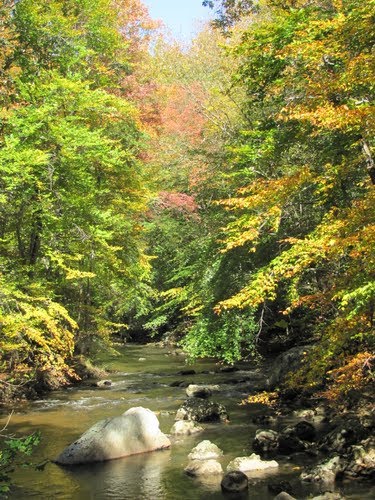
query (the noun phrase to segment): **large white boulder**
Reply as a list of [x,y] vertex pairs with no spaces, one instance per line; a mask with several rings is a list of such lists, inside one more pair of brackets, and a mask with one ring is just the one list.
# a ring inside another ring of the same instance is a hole
[[170,441],[167,436],[160,431],[159,426],[159,422],[156,416],[151,410],[142,407],[138,407],[130,409],[120,416],[106,419],[98,422],[88,430],[76,441],[63,450],[54,462],[64,465],[70,465],[104,461],[141,453],[168,448],[170,447]]
[[238,457],[233,460],[229,463],[227,467],[227,471],[240,471],[244,472],[258,470],[263,470],[273,468],[278,468],[278,463],[274,460],[266,461],[261,459],[259,455],[253,454],[251,456],[243,457]]

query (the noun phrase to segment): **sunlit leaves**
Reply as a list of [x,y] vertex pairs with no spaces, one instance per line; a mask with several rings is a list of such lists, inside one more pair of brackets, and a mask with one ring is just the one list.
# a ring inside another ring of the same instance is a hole
[[145,210],[146,190],[143,184],[142,165],[138,157],[142,136],[138,114],[134,106],[119,95],[118,87],[129,71],[127,51],[120,28],[126,29],[132,21],[119,11],[127,2],[64,0],[34,2],[23,0],[16,3],[12,12],[0,10],[5,20],[4,42],[8,48],[0,62],[7,70],[19,68],[9,76],[13,83],[12,105],[1,111],[0,154],[0,270],[2,278],[9,287],[3,301],[1,367],[11,373],[18,369],[19,378],[36,378],[38,369],[44,373],[62,374],[61,383],[74,373],[68,369],[69,359],[77,348],[89,349],[89,342],[125,327],[123,317],[132,307],[131,302],[136,289],[145,294],[138,282],[148,277],[149,263],[143,252],[141,216]]
[[57,367],[68,376],[70,371],[66,361],[73,354],[74,342],[74,332],[77,328],[77,324],[69,315],[64,307],[46,297],[30,296],[7,284],[2,274],[1,276],[0,319],[2,363],[14,364],[21,373],[17,374],[20,379],[27,373],[32,377],[36,370],[46,370]]
[[[241,62],[236,81],[247,89],[251,128],[232,149],[232,182],[242,181],[235,197],[222,201],[232,219],[225,228],[226,234],[222,250],[229,253],[241,246],[247,249],[254,268],[238,291],[216,305],[215,310],[220,315],[230,311],[263,310],[265,306],[279,308],[278,314],[291,315],[312,312],[314,339],[320,338],[307,365],[311,371],[305,382],[311,384],[320,381],[331,364],[345,364],[345,353],[370,348],[374,319],[375,246],[372,137],[374,129],[372,96],[374,76],[372,45],[373,31],[368,24],[373,17],[373,2],[365,3],[355,1],[338,3],[329,9],[319,2],[309,7],[292,10],[268,11],[269,15],[256,18],[234,51]],[[369,32],[368,40],[362,35]]]

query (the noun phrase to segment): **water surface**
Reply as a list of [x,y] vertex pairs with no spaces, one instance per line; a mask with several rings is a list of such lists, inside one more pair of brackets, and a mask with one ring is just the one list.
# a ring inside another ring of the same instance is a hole
[[[111,371],[110,377],[113,383],[109,389],[98,389],[88,385],[55,392],[43,399],[28,403],[16,409],[8,430],[22,436],[37,430],[41,432],[42,440],[32,457],[34,463],[40,463],[47,459],[53,459],[67,446],[98,420],[119,415],[135,405],[149,408],[157,413],[162,431],[168,434],[173,424],[176,410],[186,398],[184,388],[170,386],[171,382],[182,381],[197,383],[221,384],[224,390],[211,398],[225,405],[230,416],[230,423],[205,425],[205,432],[194,436],[173,439],[171,450],[143,454],[103,463],[65,468],[49,462],[42,471],[32,468],[20,469],[13,475],[16,486],[10,498],[22,498],[82,500],[90,499],[157,500],[211,500],[228,498],[221,493],[219,478],[200,480],[189,477],[182,471],[188,462],[187,455],[196,444],[205,438],[211,440],[225,452],[221,461],[224,469],[230,460],[237,457],[252,454],[251,442],[258,427],[251,422],[251,418],[259,409],[253,406],[239,406],[239,401],[248,393],[239,385],[227,384],[228,380],[240,375],[217,372],[218,367],[213,361],[200,361],[196,365],[186,367],[184,356],[171,354],[168,349],[155,346],[128,345],[117,347],[118,355],[101,355],[100,364]],[[302,457],[291,462],[285,458],[280,461],[280,467],[271,473],[254,475],[246,498],[268,500],[275,498],[268,490],[268,483],[288,479],[295,485],[297,497],[301,499],[307,498],[314,491],[309,487],[302,487],[297,478],[309,459]],[[368,485],[349,483],[336,487],[349,499],[366,499],[375,498],[375,491]],[[178,372],[191,367],[197,372],[193,375],[179,375]],[[3,415],[0,426],[7,418]]]

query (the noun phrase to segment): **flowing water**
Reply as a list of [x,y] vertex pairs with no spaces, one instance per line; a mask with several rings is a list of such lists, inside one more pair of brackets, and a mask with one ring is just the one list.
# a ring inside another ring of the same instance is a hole
[[[23,498],[84,500],[88,499],[147,500],[209,500],[229,498],[221,493],[219,478],[200,480],[189,477],[182,471],[188,462],[187,456],[193,447],[203,439],[209,439],[224,451],[224,456],[221,460],[224,470],[229,461],[238,456],[245,456],[252,453],[251,442],[257,428],[250,420],[257,410],[254,406],[239,406],[239,402],[246,394],[239,384],[231,385],[225,384],[232,374],[219,373],[214,362],[202,361],[190,367],[197,372],[192,375],[178,375],[181,370],[187,369],[184,356],[173,355],[166,349],[150,345],[146,346],[129,345],[118,347],[118,355],[104,355],[100,361],[103,367],[111,371],[112,386],[106,389],[98,389],[88,385],[55,392],[44,399],[31,402],[17,409],[12,417],[8,432],[24,435],[39,430],[43,439],[31,458],[37,464],[56,457],[64,447],[73,441],[98,420],[119,415],[131,407],[142,406],[157,412],[162,432],[168,433],[173,425],[176,410],[186,398],[185,389],[169,385],[176,381],[187,381],[193,383],[223,384],[224,390],[213,396],[213,400],[225,405],[231,418],[229,423],[204,425],[205,431],[197,435],[173,439],[171,450],[154,452],[96,464],[66,468],[49,462],[42,471],[32,467],[17,470],[13,476],[16,487],[10,497],[18,500]],[[280,467],[267,474],[259,474],[251,477],[249,491],[244,498],[267,500],[273,499],[275,495],[269,492],[268,483],[287,479],[295,485],[296,496],[301,499],[307,498],[314,491],[309,487],[302,487],[297,479],[302,467],[308,464],[308,458],[279,461]],[[375,492],[367,485],[348,483],[338,487],[336,491],[342,491],[348,499],[366,499],[375,498]],[[0,426],[7,421],[4,414]]]

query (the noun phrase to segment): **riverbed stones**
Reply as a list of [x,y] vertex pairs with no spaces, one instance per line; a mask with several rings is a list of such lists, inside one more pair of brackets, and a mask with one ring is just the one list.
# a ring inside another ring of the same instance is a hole
[[198,385],[194,384],[190,384],[186,389],[186,393],[188,397],[194,397],[204,399],[206,399],[212,396],[212,391],[210,387],[208,386]]
[[293,415],[305,421],[312,421],[316,427],[327,421],[328,415],[328,409],[323,406],[317,406],[316,408],[310,409],[301,409],[293,411]]
[[334,457],[326,460],[314,467],[310,468],[302,473],[300,476],[301,480],[307,482],[319,483],[323,485],[332,485],[335,481],[336,477],[338,473],[342,472],[343,467],[339,455]]
[[315,440],[316,436],[316,431],[314,426],[309,422],[305,420],[301,420],[295,425],[291,427],[293,434],[297,437],[302,440],[311,442]]
[[322,494],[314,497],[310,500],[344,500],[345,496],[344,498],[340,493],[330,492],[326,492]]
[[190,420],[198,422],[224,422],[228,420],[228,415],[224,406],[218,403],[197,398],[191,398],[186,400],[178,410],[176,414],[175,420]]
[[169,384],[170,387],[174,387],[187,388],[190,384],[191,386],[191,382],[184,380],[186,381],[175,381]]
[[171,430],[171,434],[175,436],[186,436],[198,433],[204,430],[203,429],[203,428],[192,421],[182,420],[180,420],[175,422]]
[[141,453],[164,449],[170,447],[170,441],[167,436],[160,431],[159,426],[159,422],[156,416],[151,410],[141,407],[138,407],[130,409],[120,416],[105,419],[98,422],[88,430],[76,441],[63,450],[54,462],[63,465],[70,465],[81,464],[104,461]]
[[261,454],[276,453],[286,454],[309,451],[309,452],[313,452],[311,442],[316,438],[316,432],[314,427],[310,422],[304,421],[297,422],[297,424],[285,427],[280,433],[272,430],[257,430],[253,443],[253,449]]
[[308,448],[308,444],[302,440],[296,435],[295,431],[295,427],[291,426],[286,428],[279,434],[278,439],[278,452],[284,454],[300,452],[306,451]]
[[253,454],[252,455],[243,457],[238,457],[234,459],[229,463],[227,467],[227,471],[233,471],[237,470],[245,472],[260,470],[275,469],[280,465],[274,460],[266,461],[261,459],[259,455]]
[[186,389],[186,393],[188,397],[195,397],[203,399],[207,399],[209,397],[214,393],[212,392],[217,392],[221,389],[219,385],[205,385],[189,384],[187,388]]
[[203,440],[195,447],[194,447],[188,457],[190,461],[188,465],[185,469],[186,473],[192,476],[210,476],[221,475],[223,471],[221,464],[216,459],[223,455],[223,451],[216,445],[208,440]]
[[279,436],[277,432],[272,430],[257,430],[252,445],[254,450],[262,454],[266,454],[268,453],[277,451],[279,446]]
[[350,448],[350,454],[351,458],[344,472],[346,476],[358,479],[360,478],[373,480],[375,477],[375,438],[373,436]]
[[221,464],[217,460],[213,459],[207,460],[192,460],[187,466],[184,470],[188,475],[196,477],[199,476],[204,476],[221,475],[223,471]]
[[276,500],[296,500],[295,497],[292,496],[288,493],[284,491],[282,492],[281,492],[273,499]]
[[190,375],[195,375],[196,373],[197,372],[193,369],[186,369],[179,371],[178,374],[179,375],[185,376]]
[[332,452],[332,451],[340,453],[346,452],[349,447],[358,443],[367,437],[368,433],[368,429],[363,426],[358,417],[352,415],[348,415],[343,418],[339,417],[330,422],[330,425],[334,427],[320,442],[320,450],[326,452]]
[[102,389],[107,389],[112,386],[112,381],[108,379],[106,380],[100,380],[93,383],[92,386],[95,387]]
[[224,366],[220,367],[217,371],[219,373],[233,373],[239,371],[239,370],[240,369],[233,365],[228,365],[230,366]]
[[275,424],[277,422],[277,418],[273,415],[267,413],[263,414],[257,415],[252,418],[252,422],[255,424],[263,426],[267,426],[271,424]]
[[244,473],[239,470],[231,471],[226,473],[221,482],[221,487],[223,492],[234,493],[239,493],[248,490],[248,478],[245,473]]
[[202,461],[206,460],[219,458],[223,455],[223,451],[215,444],[208,440],[203,440],[195,447],[192,450],[188,457],[191,460],[198,460]]

